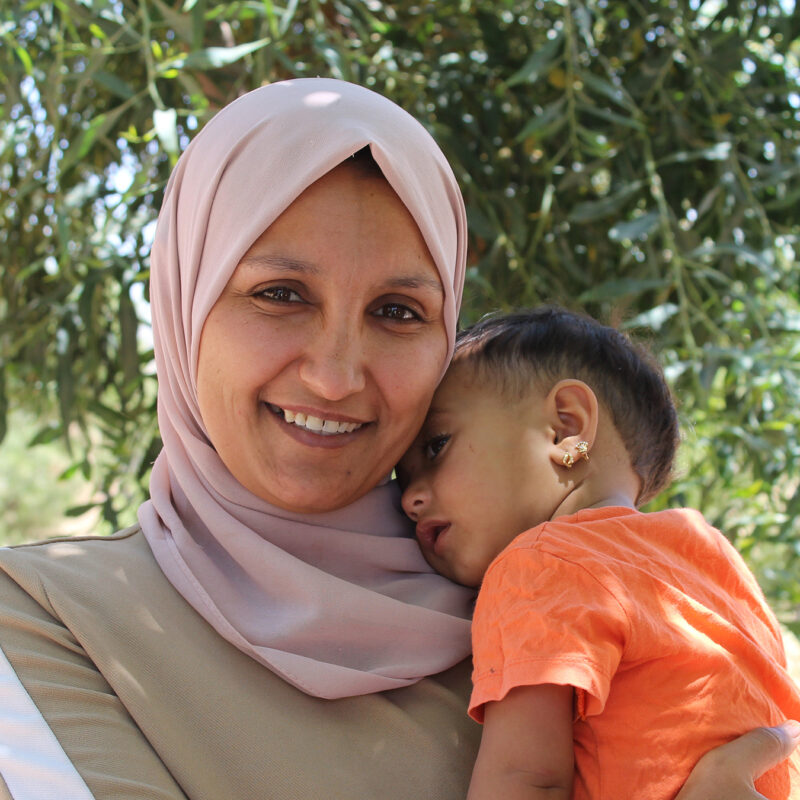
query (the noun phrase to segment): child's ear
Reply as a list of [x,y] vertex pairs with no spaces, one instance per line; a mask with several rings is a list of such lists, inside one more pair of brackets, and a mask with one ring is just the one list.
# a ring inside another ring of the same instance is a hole
[[589,460],[589,453],[596,437],[598,421],[598,403],[595,393],[585,382],[575,379],[566,379],[558,382],[550,391],[546,399],[546,406],[550,425],[553,431],[553,442],[550,448],[550,457],[553,462],[568,469],[581,460]]

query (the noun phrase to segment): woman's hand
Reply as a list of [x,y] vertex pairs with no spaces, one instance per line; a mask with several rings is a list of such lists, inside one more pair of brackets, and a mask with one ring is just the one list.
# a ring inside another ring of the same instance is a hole
[[693,770],[676,800],[765,800],[764,796],[755,790],[754,781],[765,772],[785,760],[800,742],[800,722],[788,721],[779,726],[759,728],[711,751],[701,758]]

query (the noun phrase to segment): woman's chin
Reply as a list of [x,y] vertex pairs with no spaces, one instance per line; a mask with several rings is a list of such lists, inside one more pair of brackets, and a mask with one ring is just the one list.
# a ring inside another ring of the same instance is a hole
[[352,480],[348,480],[347,486],[338,481],[333,481],[322,479],[316,480],[310,476],[288,486],[286,482],[279,486],[267,486],[263,485],[247,487],[257,496],[274,506],[293,513],[304,514],[316,514],[335,511],[353,503],[362,497],[374,487],[375,481],[367,481],[356,486]]

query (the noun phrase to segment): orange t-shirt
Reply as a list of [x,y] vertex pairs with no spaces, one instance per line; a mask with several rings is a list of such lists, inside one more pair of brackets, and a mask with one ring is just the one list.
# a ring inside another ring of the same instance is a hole
[[[755,580],[732,545],[695,510],[674,510],[645,514],[632,509],[617,507],[586,510],[551,521],[518,536],[490,565],[480,591],[473,621],[474,671],[470,715],[482,722],[484,703],[500,700],[515,686],[549,683],[576,687],[574,800],[667,799],[676,795],[697,760],[710,749],[756,727],[800,718],[800,692],[787,673],[780,629]],[[758,780],[756,788],[771,800],[800,797],[800,761],[794,757]]]

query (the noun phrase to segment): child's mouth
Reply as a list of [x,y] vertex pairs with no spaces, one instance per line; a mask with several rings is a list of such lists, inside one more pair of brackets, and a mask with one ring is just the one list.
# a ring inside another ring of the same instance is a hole
[[436,551],[437,542],[440,536],[450,527],[450,523],[434,520],[419,522],[416,527],[416,535],[421,545],[426,549]]

